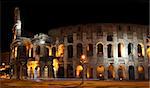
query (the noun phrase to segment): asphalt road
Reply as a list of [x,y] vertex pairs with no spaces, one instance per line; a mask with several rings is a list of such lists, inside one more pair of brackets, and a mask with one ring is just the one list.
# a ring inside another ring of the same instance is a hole
[[113,81],[107,80],[103,81],[95,80],[88,80],[84,81],[83,85],[81,80],[1,80],[0,78],[0,88],[149,88],[150,86],[150,82],[148,81]]

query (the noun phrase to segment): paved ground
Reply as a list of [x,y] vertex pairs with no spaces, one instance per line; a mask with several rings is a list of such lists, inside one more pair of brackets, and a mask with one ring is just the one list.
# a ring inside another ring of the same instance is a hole
[[149,81],[135,81],[137,82],[133,81],[110,81],[106,80],[108,81],[91,80],[87,80],[83,83],[85,84],[81,84],[82,81],[80,80],[1,80],[0,78],[0,88],[149,88],[150,84],[149,85]]

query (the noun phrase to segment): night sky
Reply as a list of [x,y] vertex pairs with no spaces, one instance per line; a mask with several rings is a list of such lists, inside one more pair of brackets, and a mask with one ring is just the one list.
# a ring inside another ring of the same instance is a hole
[[59,1],[54,2],[50,2],[51,0],[48,2],[42,2],[42,0],[37,1],[25,0],[26,1],[18,0],[3,0],[1,4],[1,20],[1,36],[2,34],[1,41],[1,48],[2,52],[7,51],[9,51],[9,45],[11,41],[12,35],[11,31],[14,24],[13,16],[14,16],[13,12],[15,7],[17,6],[20,8],[21,14],[22,29],[24,32],[28,32],[33,34],[40,33],[40,32],[47,33],[48,30],[52,28],[63,26],[80,24],[91,23],[98,23],[96,22],[103,23],[128,23],[141,24],[148,25],[149,23],[149,5],[148,0],[122,0],[118,1],[108,0],[98,0],[101,2],[88,2],[90,1],[84,2],[78,2],[80,1],[72,2],[57,2]]

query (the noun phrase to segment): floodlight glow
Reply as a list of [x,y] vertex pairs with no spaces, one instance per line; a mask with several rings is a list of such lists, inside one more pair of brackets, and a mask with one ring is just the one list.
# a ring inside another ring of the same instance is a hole
[[41,40],[40,43],[41,44],[45,44],[45,41]]

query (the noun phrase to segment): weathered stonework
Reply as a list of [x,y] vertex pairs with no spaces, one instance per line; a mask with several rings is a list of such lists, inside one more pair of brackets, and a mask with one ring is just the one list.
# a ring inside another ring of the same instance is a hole
[[[147,51],[150,45],[149,36],[150,31],[147,25],[128,24],[104,23],[96,23],[94,24],[82,24],[56,28],[48,30],[48,35],[40,33],[36,35],[32,38],[28,38],[20,36],[19,38],[14,40],[11,45],[11,62],[13,66],[18,68],[14,68],[14,78],[19,73],[23,73],[22,71],[26,72],[28,68],[28,70],[32,67],[33,71],[35,71],[35,68],[40,68],[40,74],[39,79],[44,77],[49,78],[54,78],[53,67],[53,59],[58,59],[59,63],[59,67],[57,77],[73,78],[77,76],[76,71],[77,65],[81,65],[80,60],[82,53],[86,56],[87,63],[86,61],[84,72],[84,78],[91,78],[95,79],[100,78],[100,74],[104,75],[104,79],[118,79],[121,77],[126,80],[143,79],[148,79],[148,66],[150,66],[148,62],[150,58],[149,57]],[[38,63],[32,66],[27,66],[26,70],[22,70],[24,66],[25,69],[27,63],[30,63],[30,61],[37,61]],[[45,76],[46,72],[44,72],[45,66],[48,68],[48,76],[49,77]],[[20,74],[20,79],[22,76],[29,77],[29,75]],[[15,48],[19,46],[21,51],[17,48],[17,51],[15,52]],[[121,73],[119,76],[119,67]],[[61,44],[63,48],[59,48]],[[16,52],[18,56],[15,57]],[[20,62],[21,64],[15,64]],[[20,69],[17,72],[16,69]],[[23,56],[23,59],[20,57]],[[35,75],[35,72],[32,73]]]

